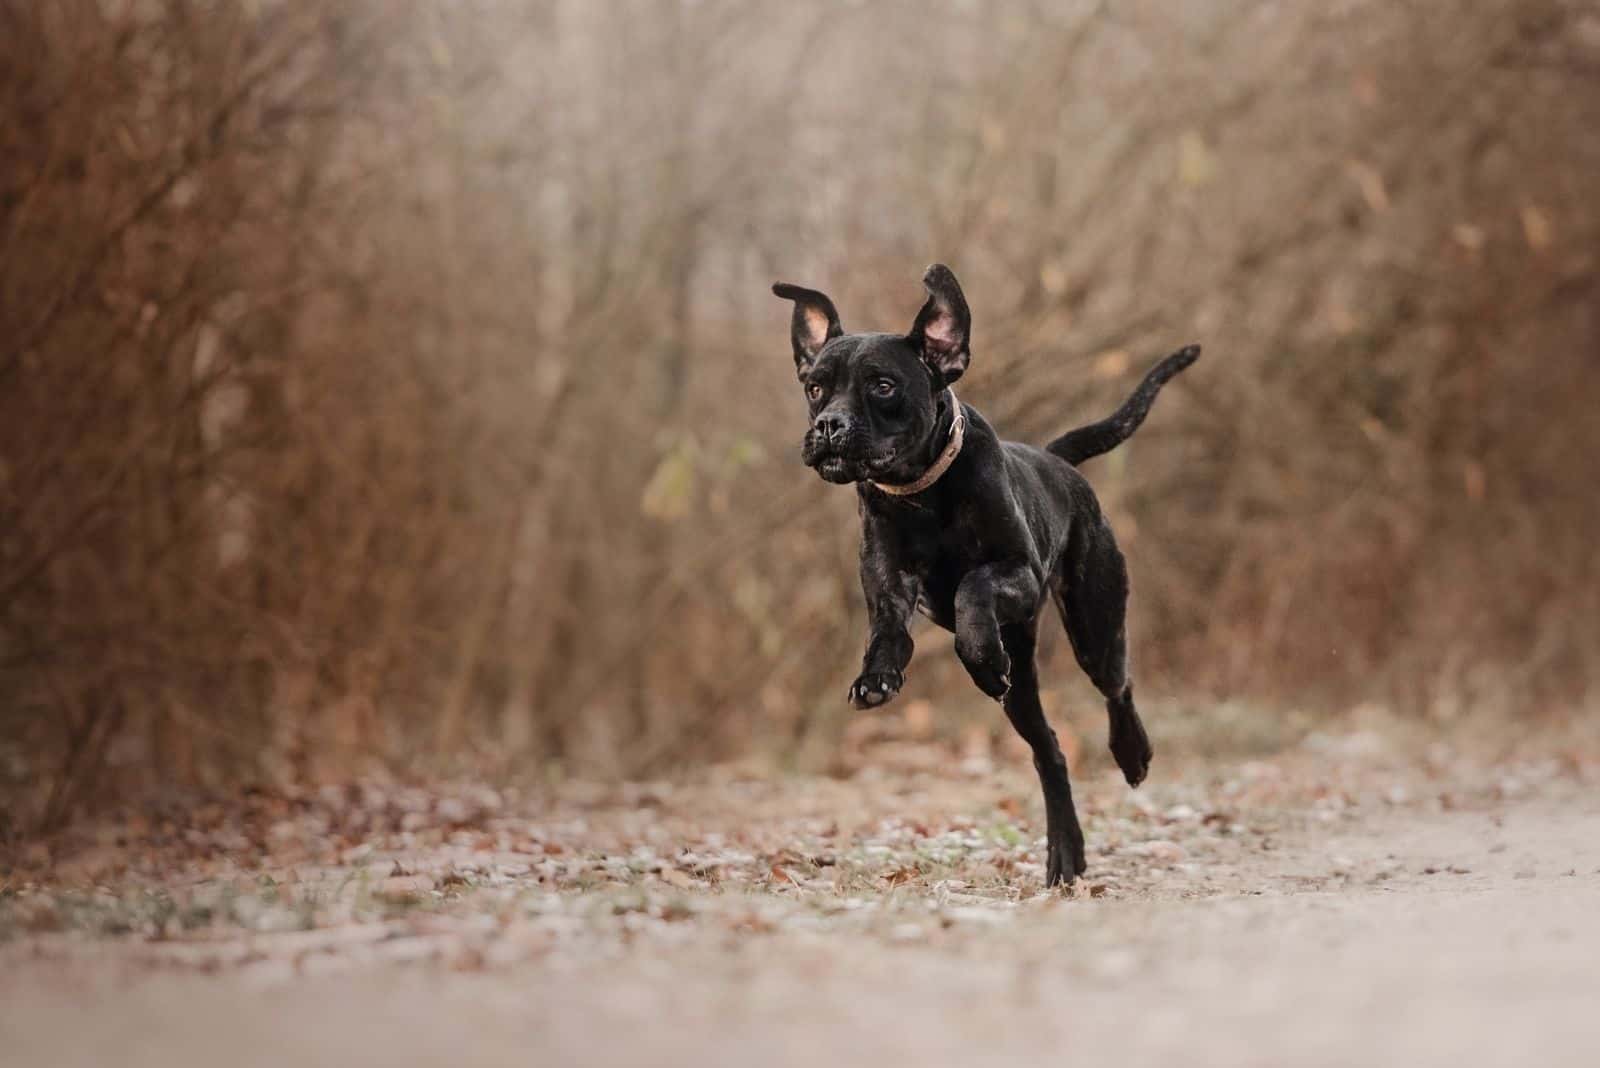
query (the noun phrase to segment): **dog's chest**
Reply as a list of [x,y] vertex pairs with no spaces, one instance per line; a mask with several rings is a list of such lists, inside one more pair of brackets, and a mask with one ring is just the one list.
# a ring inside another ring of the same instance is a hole
[[918,611],[942,627],[950,628],[954,626],[956,593],[965,574],[976,565],[969,552],[948,548],[929,552],[915,569],[918,580]]
[[942,627],[953,628],[956,590],[965,574],[984,560],[980,529],[968,509],[958,509],[953,512],[907,508],[895,517],[900,556],[918,582],[918,611]]

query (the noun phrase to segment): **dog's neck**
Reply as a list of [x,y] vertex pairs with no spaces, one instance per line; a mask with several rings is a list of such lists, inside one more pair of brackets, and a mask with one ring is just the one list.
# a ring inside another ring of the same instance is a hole
[[909,483],[899,484],[872,482],[877,489],[892,496],[908,496],[922,492],[938,481],[948,470],[962,449],[966,422],[960,403],[953,390],[947,387],[944,392],[948,397],[949,431],[938,430],[946,423],[943,414],[936,421],[936,432],[930,437],[933,442],[946,441],[944,446],[921,475]]

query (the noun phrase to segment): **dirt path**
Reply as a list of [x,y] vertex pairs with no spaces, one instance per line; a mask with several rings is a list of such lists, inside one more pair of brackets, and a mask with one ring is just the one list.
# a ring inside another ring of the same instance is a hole
[[[1026,781],[1002,776],[954,787],[818,783],[802,794],[755,789],[740,817],[773,832],[776,852],[722,830],[708,794],[587,807],[537,824],[547,850],[531,871],[481,883],[454,901],[288,932],[205,930],[204,937],[102,940],[71,931],[17,936],[0,953],[0,1062],[6,1065],[393,1064],[969,1064],[1051,1059],[1066,1063],[1284,1065],[1600,1064],[1600,790],[1576,777],[1541,782],[1538,769],[1471,786],[1436,780],[1419,792],[1414,771],[1365,777],[1359,786],[1290,795],[1261,788],[1284,777],[1268,771],[1156,788],[1136,803],[1097,782],[1086,791],[1093,882],[1075,897],[1035,895],[1034,841],[1013,841],[989,804]],[[887,820],[870,810],[837,827],[852,803],[913,813]],[[955,810],[949,825],[917,826],[918,812]],[[588,852],[559,844],[560,832],[596,846]]]

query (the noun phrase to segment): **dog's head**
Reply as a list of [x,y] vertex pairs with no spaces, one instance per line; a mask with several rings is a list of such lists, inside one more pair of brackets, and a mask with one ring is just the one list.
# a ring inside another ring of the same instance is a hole
[[802,460],[827,481],[840,484],[869,480],[890,482],[914,480],[927,466],[944,443],[933,441],[940,417],[939,398],[946,387],[961,377],[970,360],[970,311],[954,274],[941,263],[924,272],[927,300],[907,334],[845,334],[832,301],[820,292],[784,283],[774,284],[773,293],[794,303],[791,334],[796,370],[809,404],[810,423],[802,445]]

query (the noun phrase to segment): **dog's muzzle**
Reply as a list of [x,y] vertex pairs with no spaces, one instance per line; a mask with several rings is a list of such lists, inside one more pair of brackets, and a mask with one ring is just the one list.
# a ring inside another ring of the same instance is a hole
[[887,468],[895,456],[894,449],[875,451],[865,430],[832,417],[827,420],[821,419],[807,432],[801,450],[803,463],[817,471],[824,480],[837,485],[869,480]]

